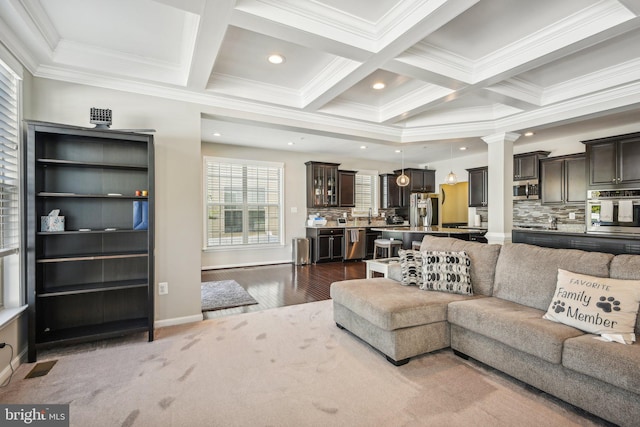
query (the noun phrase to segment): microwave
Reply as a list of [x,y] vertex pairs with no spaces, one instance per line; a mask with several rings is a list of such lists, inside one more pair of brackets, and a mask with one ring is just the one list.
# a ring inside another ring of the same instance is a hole
[[531,200],[539,199],[539,184],[538,180],[525,180],[521,181],[513,181],[513,200]]
[[585,217],[587,233],[622,234],[640,234],[640,189],[626,189],[624,190],[589,190],[587,193],[587,199]]

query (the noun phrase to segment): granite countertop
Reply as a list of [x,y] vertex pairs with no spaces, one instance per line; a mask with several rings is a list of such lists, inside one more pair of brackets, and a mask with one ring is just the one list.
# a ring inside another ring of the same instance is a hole
[[328,221],[326,225],[306,226],[306,228],[314,229],[331,228],[343,228],[347,229],[352,228],[382,228],[403,227],[403,225],[393,224],[379,223],[375,223],[367,224],[367,220],[355,222],[351,221],[346,224],[338,224],[334,221]]
[[487,230],[475,229],[451,228],[440,227],[436,226],[427,227],[393,226],[383,228],[373,228],[374,231],[389,231],[398,232],[413,233],[436,234],[482,234]]

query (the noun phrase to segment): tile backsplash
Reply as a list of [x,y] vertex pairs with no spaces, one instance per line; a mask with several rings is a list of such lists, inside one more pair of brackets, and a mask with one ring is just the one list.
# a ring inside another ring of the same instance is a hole
[[[514,200],[513,205],[513,225],[538,225],[549,226],[549,218],[556,217],[559,229],[576,227],[575,228],[584,227],[585,221],[585,205],[542,205],[540,200]],[[571,213],[575,214],[575,219],[568,219]]]

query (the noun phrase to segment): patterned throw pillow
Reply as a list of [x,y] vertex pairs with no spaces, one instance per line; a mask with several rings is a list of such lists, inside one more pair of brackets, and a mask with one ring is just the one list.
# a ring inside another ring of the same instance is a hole
[[466,252],[462,251],[458,252],[442,251],[426,251],[422,253],[422,268],[423,276],[421,289],[468,295],[473,295],[470,272],[471,261]]
[[634,329],[640,303],[640,280],[625,280],[597,277],[570,272],[559,268],[556,290],[548,309],[543,318],[575,327],[583,331],[599,335],[603,340],[631,344],[636,340]]
[[421,287],[422,283],[422,257],[420,252],[415,250],[399,250],[400,262],[402,278],[401,284],[409,286],[417,286]]

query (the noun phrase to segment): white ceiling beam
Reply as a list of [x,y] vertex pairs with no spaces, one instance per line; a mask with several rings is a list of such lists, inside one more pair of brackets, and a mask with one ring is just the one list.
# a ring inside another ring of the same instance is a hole
[[201,15],[204,9],[206,0],[151,0],[183,11],[185,11],[194,14]]
[[391,43],[378,52],[351,73],[315,99],[306,106],[304,110],[311,111],[319,109],[361,80],[381,67],[392,59],[408,49],[451,20],[465,11],[480,0],[453,0],[445,3],[432,13],[424,18]]
[[206,0],[206,2],[200,16],[197,40],[190,68],[189,76],[187,82],[187,87],[197,90],[202,90],[206,88],[216,59],[224,38],[226,31],[228,22],[235,6],[235,0]]

